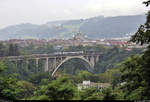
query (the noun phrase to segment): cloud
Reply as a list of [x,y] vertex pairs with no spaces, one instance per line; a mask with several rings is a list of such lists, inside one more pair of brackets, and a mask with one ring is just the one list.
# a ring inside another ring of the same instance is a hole
[[144,5],[142,5],[142,0],[90,0],[87,5],[87,11],[96,13],[106,16],[112,16],[127,15],[134,15],[143,13],[146,9]]
[[141,3],[146,0],[0,0],[0,23],[0,28],[10,25],[15,24],[24,23],[28,22],[31,23],[40,24],[45,23],[48,21],[58,20],[67,19],[74,19],[87,18],[101,15],[108,16],[130,15],[133,15],[145,13],[148,9]]

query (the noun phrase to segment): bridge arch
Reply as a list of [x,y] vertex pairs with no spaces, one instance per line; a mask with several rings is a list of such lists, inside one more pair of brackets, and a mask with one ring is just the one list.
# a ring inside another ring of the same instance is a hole
[[55,69],[52,74],[53,77],[54,75],[60,67],[62,65],[69,60],[74,59],[80,59],[87,63],[90,67],[88,70],[92,72],[93,66],[87,59],[82,56],[69,56],[71,57],[66,57]]

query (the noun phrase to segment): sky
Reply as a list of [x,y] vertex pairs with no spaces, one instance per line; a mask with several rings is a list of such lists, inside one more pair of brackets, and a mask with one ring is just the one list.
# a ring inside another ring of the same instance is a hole
[[49,21],[61,20],[76,19],[83,19],[97,16],[101,16],[101,15],[106,17],[111,16],[131,15],[134,15],[145,14],[149,8],[144,6],[146,5],[142,4],[142,2],[146,0],[0,0],[0,28],[3,28],[7,26],[16,24],[25,23],[39,24],[43,24]]

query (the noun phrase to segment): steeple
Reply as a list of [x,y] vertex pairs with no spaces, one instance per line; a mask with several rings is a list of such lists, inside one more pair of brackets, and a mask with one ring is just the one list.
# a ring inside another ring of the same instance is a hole
[[83,40],[84,38],[83,34],[79,31],[75,36],[74,34],[74,39],[77,40]]

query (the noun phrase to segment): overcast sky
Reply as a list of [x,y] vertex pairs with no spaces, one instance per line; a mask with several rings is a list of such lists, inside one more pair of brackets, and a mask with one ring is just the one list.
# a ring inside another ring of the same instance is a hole
[[71,19],[89,18],[91,17],[103,15],[104,16],[112,16],[127,15],[131,15],[144,14],[149,9],[143,4],[141,3],[145,0],[0,0],[0,28],[7,27],[5,26],[16,24],[24,23],[43,24],[49,21]]

